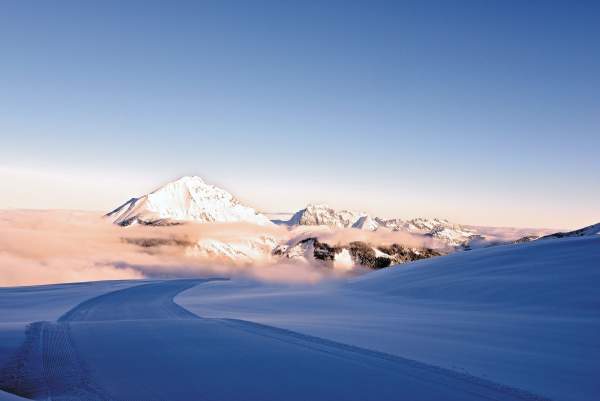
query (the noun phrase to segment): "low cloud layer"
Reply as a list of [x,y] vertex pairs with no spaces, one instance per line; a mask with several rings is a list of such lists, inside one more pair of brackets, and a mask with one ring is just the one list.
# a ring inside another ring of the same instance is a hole
[[314,282],[322,279],[327,272],[312,266],[290,261],[286,263],[267,254],[251,263],[243,260],[235,262],[225,257],[212,255],[197,255],[182,243],[192,244],[200,240],[244,243],[266,236],[279,240],[290,235],[285,228],[275,226],[268,228],[244,224],[190,224],[167,227],[134,226],[125,228],[117,226],[93,212],[10,210],[0,212],[0,286],[10,286],[113,279],[132,279],[148,277],[215,276],[245,275],[267,280],[302,282]]
[[496,241],[500,242],[505,241],[514,241],[520,238],[533,235],[536,236],[541,236],[550,234],[561,231],[560,229],[521,228],[503,227],[494,227],[472,226],[466,226],[464,227],[476,230],[479,234],[484,235],[488,241],[492,242]]
[[289,242],[293,244],[305,238],[312,237],[316,237],[321,241],[333,245],[344,245],[354,241],[359,241],[381,245],[390,245],[396,243],[401,244],[405,246],[418,248],[422,247],[435,248],[440,248],[446,245],[433,238],[401,231],[394,231],[382,228],[376,231],[360,230],[352,228],[333,228],[325,226],[298,226],[288,232]]
[[[8,210],[0,212],[0,286],[11,286],[114,279],[131,279],[161,277],[225,276],[242,275],[270,281],[299,282],[316,282],[342,273],[303,261],[287,259],[271,255],[269,246],[284,243],[294,244],[307,237],[314,237],[333,245],[359,241],[381,244],[399,243],[416,247],[437,245],[434,240],[408,234],[383,230],[372,232],[350,229],[333,229],[325,227],[297,227],[293,229],[275,225],[267,227],[243,223],[186,224],[162,227],[140,226],[120,227],[94,212],[62,211]],[[230,258],[220,247],[224,244],[235,244],[237,249],[246,249],[250,256]],[[221,252],[211,252],[211,244]],[[194,247],[199,241],[204,246]]]

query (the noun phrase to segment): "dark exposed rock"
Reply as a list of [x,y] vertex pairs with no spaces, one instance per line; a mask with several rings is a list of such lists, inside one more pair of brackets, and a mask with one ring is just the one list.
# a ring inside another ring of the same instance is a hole
[[[324,262],[326,266],[332,267],[336,257],[343,250],[348,250],[353,262],[357,266],[361,266],[373,269],[379,269],[388,267],[392,265],[442,255],[438,251],[428,248],[409,248],[396,243],[384,246],[380,246],[375,249],[373,245],[362,241],[354,241],[344,245],[337,244],[333,245],[320,241],[315,237],[308,237],[298,242],[297,244],[290,247],[286,246],[277,247],[273,252],[274,255],[291,257],[297,252],[297,247],[301,247],[302,252],[312,252],[311,256],[315,259]],[[296,250],[289,254],[290,250],[295,248]]]
[[376,249],[391,256],[394,263],[404,263],[417,260],[441,255],[441,253],[433,249],[429,248],[422,248],[416,249],[405,247],[399,244],[394,243],[388,246],[381,246]]
[[393,261],[389,258],[387,257],[383,257],[379,256],[381,257],[376,257],[374,265],[372,268],[377,269],[385,268],[390,266],[392,262]]
[[124,226],[128,226],[136,222],[141,225],[150,226],[175,226],[184,224],[184,222],[170,219],[163,219],[145,220],[135,217],[133,218],[119,223],[119,225]]
[[314,237],[310,237],[300,241],[301,244],[311,242],[314,249],[313,254],[316,259],[324,261],[333,261],[335,258],[335,254],[339,253],[343,249],[338,246],[331,246],[326,243],[318,241],[318,239]]
[[414,249],[405,247],[399,244],[394,244],[387,246],[381,246],[376,249],[386,254],[386,256],[378,256],[372,246],[367,243],[359,241],[349,243],[348,248],[353,259],[356,264],[374,269],[378,269],[387,267],[393,264],[398,264],[441,255],[439,252],[429,248]]
[[278,256],[285,256],[286,248],[281,246],[276,246],[278,247],[275,247],[272,253],[273,255]]
[[416,260],[428,258],[442,255],[442,253],[433,249],[429,248],[422,248],[417,252],[419,253],[415,253],[415,257],[411,260]]
[[515,244],[522,243],[530,242],[538,239],[540,237],[536,235],[527,235],[529,236],[525,236],[514,241]]
[[355,264],[364,266],[374,268],[376,264],[376,253],[372,247],[366,243],[361,241],[355,241],[348,244],[348,249]]
[[166,219],[146,220],[142,220],[138,219],[138,222],[143,225],[154,226],[176,226],[186,224],[184,223],[186,222],[169,219],[164,218]]
[[194,244],[190,241],[172,238],[120,238],[123,242],[145,248],[149,248],[161,246],[190,246]]

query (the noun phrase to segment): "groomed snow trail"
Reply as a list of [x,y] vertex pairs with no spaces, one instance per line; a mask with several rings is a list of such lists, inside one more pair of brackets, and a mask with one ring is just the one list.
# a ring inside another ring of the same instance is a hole
[[200,318],[173,302],[173,297],[180,292],[202,282],[202,280],[174,280],[146,284],[109,293],[84,302],[62,316],[57,323],[41,322],[30,326],[28,339],[14,365],[12,387],[4,379],[3,388],[35,399],[124,401],[233,400],[394,400],[421,401],[543,400],[537,396],[470,376],[397,357],[244,321]]
[[172,280],[146,284],[107,293],[83,302],[60,317],[58,322],[107,321],[157,319],[197,319],[197,316],[173,302],[173,296],[206,280]]

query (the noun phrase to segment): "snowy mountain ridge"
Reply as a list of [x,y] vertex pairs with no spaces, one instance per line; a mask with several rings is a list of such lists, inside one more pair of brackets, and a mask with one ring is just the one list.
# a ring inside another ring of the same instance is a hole
[[353,228],[370,231],[375,231],[379,229],[388,229],[392,231],[404,231],[409,233],[429,236],[440,240],[450,246],[457,246],[466,245],[470,239],[479,238],[477,233],[458,224],[451,223],[447,220],[436,218],[429,219],[425,218],[417,218],[406,220],[396,218],[386,219],[371,216],[364,212],[345,210],[338,211],[324,204],[309,204],[307,207],[295,213],[287,224],[291,226],[304,225],[323,225],[336,228]]
[[361,223],[358,221],[363,217],[367,216],[367,214],[363,212],[348,210],[336,210],[325,204],[309,204],[307,207],[295,213],[288,222],[289,225],[323,225],[340,228],[349,228]]
[[[333,262],[334,267],[350,269],[354,266],[369,266],[375,268],[384,264],[393,264],[416,259],[422,255],[433,256],[432,249],[401,249],[404,244],[396,244],[399,248],[391,252],[382,251],[382,247],[391,245],[376,240],[371,244],[357,245],[330,243],[303,239],[290,242],[284,235],[278,239],[259,229],[257,233],[238,237],[234,235],[225,239],[212,237],[209,233],[185,246],[185,254],[214,261],[226,259],[235,264],[255,262],[277,256],[291,259],[324,260]],[[250,207],[243,205],[231,194],[225,190],[206,183],[199,176],[186,176],[162,186],[151,193],[131,199],[106,215],[117,225],[128,226],[136,224],[157,226],[190,223],[219,223],[242,222],[267,227],[273,224],[269,218]],[[396,231],[435,239],[439,241],[435,252],[447,253],[456,250],[479,248],[511,242],[496,238],[480,229],[452,223],[445,219],[433,218],[419,218],[409,219],[373,217],[365,212],[352,210],[337,210],[325,204],[311,204],[294,214],[288,220],[276,222],[288,226],[291,232],[297,226],[326,226],[334,229],[352,229],[368,231]],[[547,237],[577,236],[600,231],[600,224],[569,233],[557,233]],[[533,240],[538,237],[530,235],[517,241]]]

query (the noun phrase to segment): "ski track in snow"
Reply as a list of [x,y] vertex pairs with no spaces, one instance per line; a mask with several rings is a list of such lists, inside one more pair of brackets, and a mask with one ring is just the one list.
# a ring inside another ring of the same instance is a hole
[[55,322],[37,322],[30,325],[25,342],[8,366],[1,373],[0,388],[30,398],[60,401],[83,400],[173,401],[182,400],[392,400],[461,400],[545,400],[535,395],[468,375],[387,354],[246,321],[231,319],[202,319],[172,301],[175,295],[206,280],[171,280],[141,285],[108,293],[83,302],[66,313]]
[[19,395],[36,399],[49,399],[62,401],[79,400],[100,401],[110,399],[90,383],[89,374],[85,366],[80,359],[74,346],[70,333],[69,324],[48,322],[35,322],[28,329],[26,341],[9,364],[2,371],[0,384],[3,389]]

